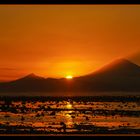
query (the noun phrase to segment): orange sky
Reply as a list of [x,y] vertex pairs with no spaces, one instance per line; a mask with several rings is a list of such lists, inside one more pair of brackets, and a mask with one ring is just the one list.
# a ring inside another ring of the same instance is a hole
[[[140,51],[140,5],[0,5],[0,81],[7,80],[11,80],[28,74],[33,73],[46,77],[64,77],[69,74],[76,76],[83,75],[92,72],[110,61],[119,57],[126,57]],[[140,64],[140,57],[137,57],[134,61],[138,64]]]

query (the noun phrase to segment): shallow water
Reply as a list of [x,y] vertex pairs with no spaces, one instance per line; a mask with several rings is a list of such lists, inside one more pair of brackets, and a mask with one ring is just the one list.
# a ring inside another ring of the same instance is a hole
[[[55,97],[51,98],[45,97],[0,97],[0,134],[9,133],[46,133],[44,134],[53,133],[94,133],[92,134],[99,133],[136,133],[140,134],[140,101],[140,96],[130,97],[109,97],[99,96],[98,98],[94,97],[64,97]],[[66,125],[66,130],[62,123],[62,122]]]

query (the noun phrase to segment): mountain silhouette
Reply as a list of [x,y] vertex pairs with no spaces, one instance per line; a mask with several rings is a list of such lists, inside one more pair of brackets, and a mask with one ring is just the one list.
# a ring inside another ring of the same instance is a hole
[[[98,70],[88,75],[80,77],[81,78],[76,78],[79,83],[80,84],[82,84],[81,87],[85,86],[84,87],[82,90],[93,91],[139,91],[140,89],[140,67],[137,65],[125,59],[118,59],[104,66]],[[80,87],[80,85],[78,86]]]
[[106,65],[96,72],[94,72],[94,74],[101,73],[99,74],[103,73],[106,74],[104,73],[108,74],[106,73],[110,74],[108,75],[113,74],[114,76],[118,75],[119,76],[123,76],[121,75],[126,76],[134,76],[138,74],[140,74],[140,67],[137,65],[125,59],[118,59]]
[[71,80],[68,80],[64,78],[59,79],[51,78],[45,78],[38,76],[34,74],[33,73],[19,79],[9,82],[4,83],[0,83],[0,92],[61,92],[65,91],[84,92],[105,91],[124,91],[133,92],[140,91],[140,66],[137,65],[125,59],[117,59],[106,65],[94,72],[85,76],[75,77]]
[[111,75],[112,73],[112,76],[117,76],[115,75],[124,76],[132,76],[136,75],[140,73],[140,66],[137,65],[125,59],[118,59],[111,62],[112,63],[107,64],[96,71],[88,75],[86,75],[83,77],[87,76],[85,77],[89,76],[92,77],[90,76],[101,75]]
[[30,74],[22,78],[15,80],[15,82],[20,81],[28,81],[31,80],[29,81],[38,80],[44,80],[45,78],[38,76],[33,73]]

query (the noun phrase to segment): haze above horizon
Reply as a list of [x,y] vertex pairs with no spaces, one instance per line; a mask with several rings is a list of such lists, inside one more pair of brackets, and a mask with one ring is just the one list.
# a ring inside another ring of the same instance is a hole
[[1,32],[0,37],[0,81],[9,81],[23,76],[33,72],[38,75],[45,77],[53,77],[58,78],[72,75],[73,77],[83,75],[93,72],[112,60],[123,57],[128,59],[137,64],[140,65],[140,44],[139,40],[140,32],[140,5],[0,5],[0,28]]

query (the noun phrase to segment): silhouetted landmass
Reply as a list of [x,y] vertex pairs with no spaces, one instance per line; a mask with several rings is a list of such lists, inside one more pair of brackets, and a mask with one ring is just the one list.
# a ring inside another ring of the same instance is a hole
[[59,79],[49,78],[45,78],[34,75],[36,74],[31,74],[29,75],[14,81],[5,83],[0,83],[0,92],[81,92],[108,91],[122,91],[135,92],[140,91],[140,66],[137,65],[127,60],[123,59],[117,59],[111,63],[92,73],[88,75],[73,78],[72,80],[68,80],[64,78]]

